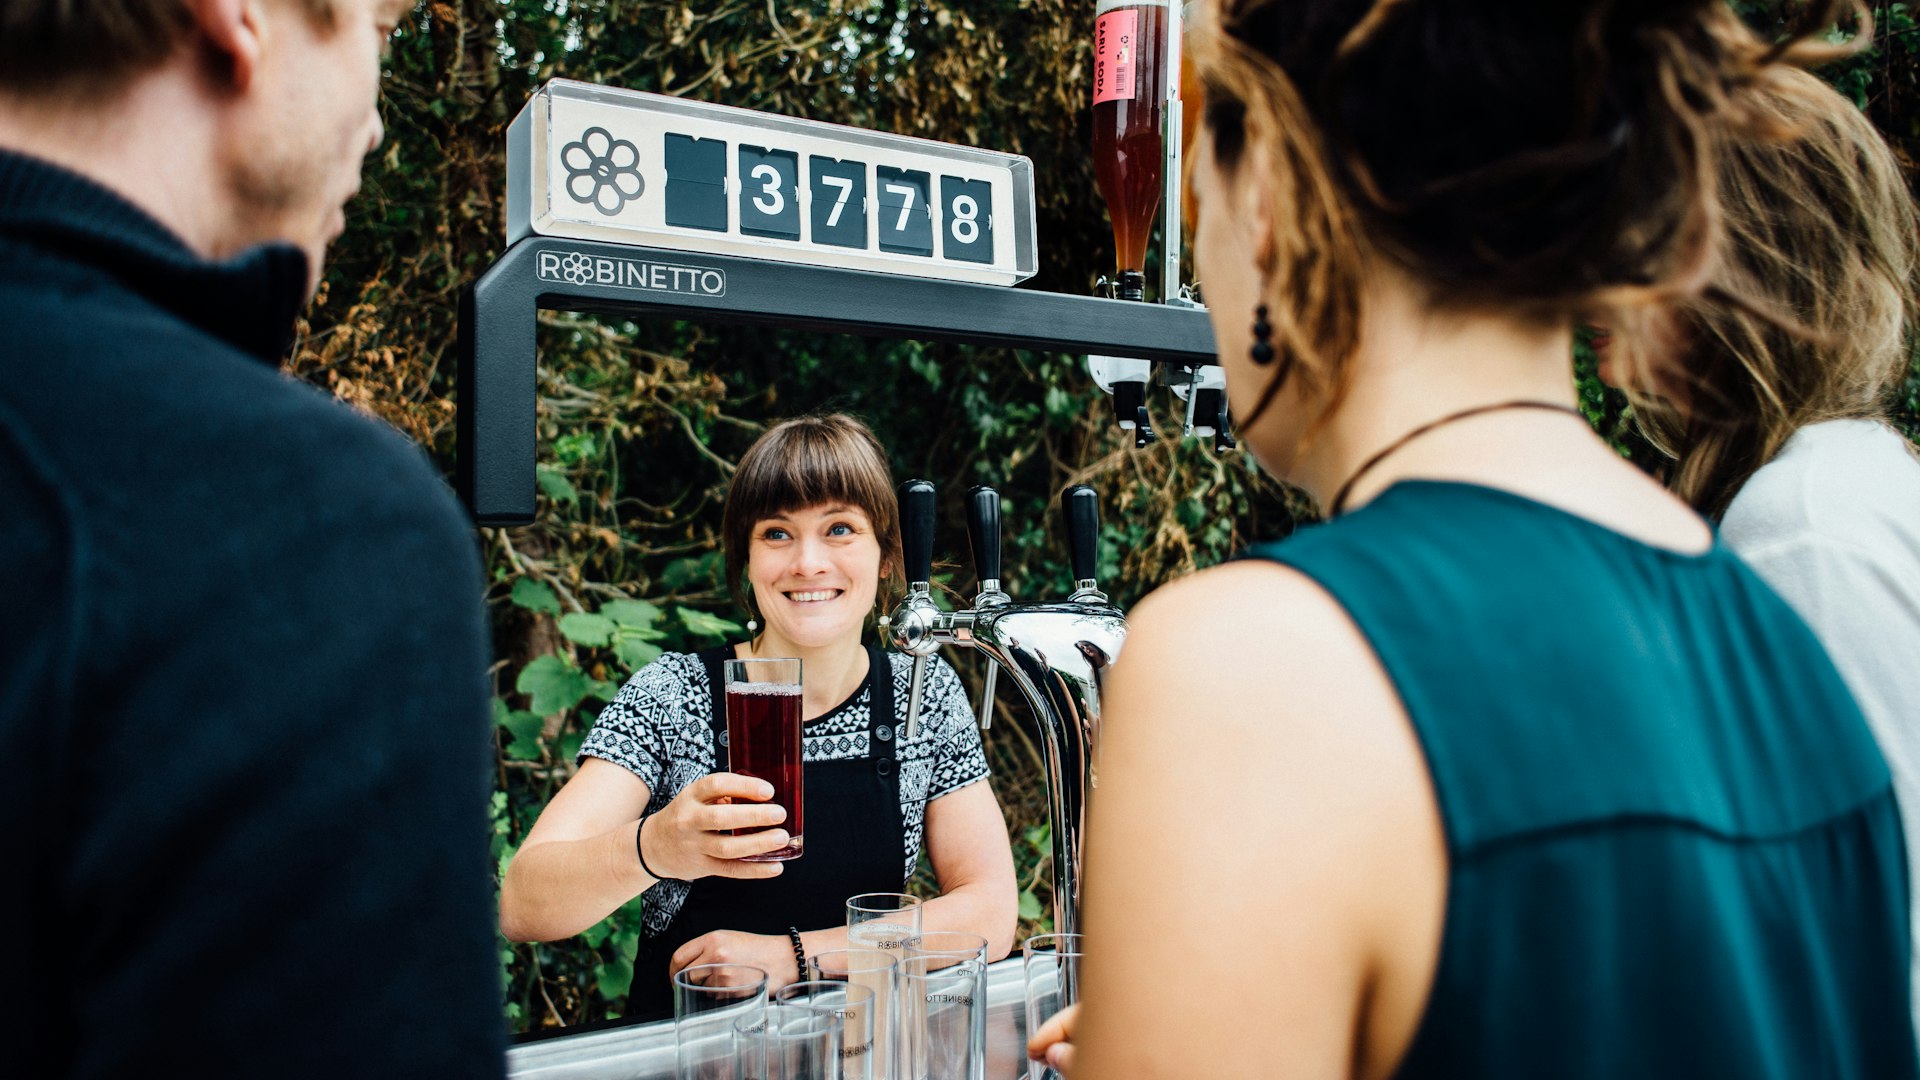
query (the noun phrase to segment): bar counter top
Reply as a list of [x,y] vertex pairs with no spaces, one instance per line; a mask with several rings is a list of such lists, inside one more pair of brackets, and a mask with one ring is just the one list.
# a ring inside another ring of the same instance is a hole
[[[675,1038],[671,1019],[555,1037],[513,1046],[508,1052],[508,1075],[513,1080],[675,1080]],[[985,1080],[1019,1080],[1026,1076],[1024,986],[1022,958],[1016,954],[988,967],[987,1067]]]

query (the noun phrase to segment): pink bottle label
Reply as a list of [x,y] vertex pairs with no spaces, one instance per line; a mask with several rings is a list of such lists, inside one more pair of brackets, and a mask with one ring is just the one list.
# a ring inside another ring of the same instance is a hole
[[1097,17],[1095,36],[1094,79],[1094,105],[1114,100],[1132,100],[1136,93],[1136,58],[1138,46],[1138,9],[1110,11]]

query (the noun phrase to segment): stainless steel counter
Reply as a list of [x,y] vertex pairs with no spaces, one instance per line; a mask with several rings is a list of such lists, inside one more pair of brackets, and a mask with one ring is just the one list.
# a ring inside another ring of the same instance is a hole
[[[672,1021],[663,1021],[559,1037],[512,1047],[508,1053],[508,1069],[511,1080],[673,1080],[675,1068],[675,1041]],[[990,966],[988,973],[987,1080],[1019,1080],[1026,1076],[1024,987],[1022,961],[1017,955]]]

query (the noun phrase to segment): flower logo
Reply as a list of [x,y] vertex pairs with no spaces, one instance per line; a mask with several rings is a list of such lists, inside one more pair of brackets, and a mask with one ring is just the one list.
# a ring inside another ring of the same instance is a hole
[[569,195],[578,202],[591,204],[603,214],[609,216],[617,215],[629,201],[638,198],[643,189],[637,146],[630,141],[616,139],[605,129],[597,126],[586,129],[580,140],[566,145],[561,153],[561,161],[568,174],[565,186]]
[[584,284],[593,277],[591,261],[587,256],[576,252],[570,254],[564,259],[560,268],[561,275],[568,281],[574,284]]

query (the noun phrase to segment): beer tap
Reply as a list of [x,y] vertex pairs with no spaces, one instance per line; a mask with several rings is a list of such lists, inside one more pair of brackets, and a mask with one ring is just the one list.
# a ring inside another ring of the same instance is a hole
[[903,738],[910,740],[917,737],[924,688],[927,657],[939,646],[933,632],[943,613],[934,604],[930,590],[936,490],[931,482],[915,479],[902,484],[899,489],[902,542],[908,593],[890,617],[889,630],[896,648],[913,657],[910,680],[909,703]]
[[[1000,498],[993,488],[982,485],[972,488],[968,505],[968,534],[979,585],[974,604],[976,613],[1011,604],[1012,598],[1001,588],[1001,517]],[[982,731],[990,729],[999,664],[989,658],[979,710],[979,726]]]
[[1030,704],[1041,733],[1042,758],[1047,774],[1052,826],[1055,930],[1067,933],[1077,932],[1082,880],[1081,852],[1087,799],[1094,783],[1093,756],[1098,736],[1101,685],[1107,671],[1117,660],[1126,636],[1126,619],[1098,587],[1096,568],[1099,523],[1096,493],[1090,487],[1074,486],[1063,493],[1062,504],[1075,589],[1067,601],[1011,603],[967,614],[969,643],[1000,664]]
[[[1098,546],[1098,498],[1091,488],[1077,485],[1063,493],[1063,510],[1075,588],[1068,600],[1017,604],[999,590],[999,501],[992,489],[974,488],[968,506],[969,530],[981,584],[974,608],[943,612],[933,602],[930,585],[935,490],[931,483],[915,480],[900,487],[903,545],[910,592],[890,617],[889,630],[895,648],[914,657],[905,738],[915,739],[924,690],[926,658],[942,644],[978,649],[1010,679],[1030,705],[1041,733],[1041,750],[1049,788],[1053,847],[1055,929],[1067,933],[1077,932],[1086,801],[1093,784],[1093,754],[1098,732],[1101,682],[1125,643],[1126,619],[1098,587],[1096,565]],[[991,707],[992,682],[982,712]]]

